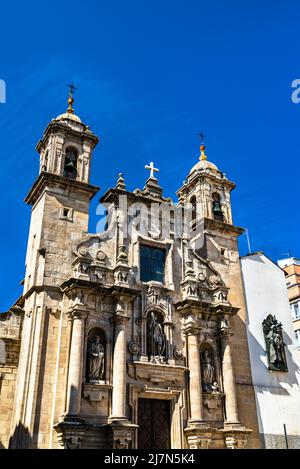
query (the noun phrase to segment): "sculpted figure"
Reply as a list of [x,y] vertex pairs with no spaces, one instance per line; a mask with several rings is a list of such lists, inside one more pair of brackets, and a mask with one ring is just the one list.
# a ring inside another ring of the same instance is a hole
[[282,324],[277,321],[276,317],[269,314],[262,324],[266,344],[267,354],[269,369],[276,371],[288,371],[286,358],[285,354],[284,343],[282,333]]
[[151,311],[151,317],[149,327],[149,333],[150,355],[153,356],[160,356],[163,354],[165,347],[165,337],[161,323],[159,322],[155,313]]
[[100,341],[100,337],[96,335],[95,341],[90,344],[88,356],[88,374],[90,382],[97,381],[104,378],[104,348]]
[[203,390],[208,392],[213,390],[214,385],[215,381],[215,369],[213,363],[213,361],[210,355],[209,350],[206,349],[202,355],[202,380]]

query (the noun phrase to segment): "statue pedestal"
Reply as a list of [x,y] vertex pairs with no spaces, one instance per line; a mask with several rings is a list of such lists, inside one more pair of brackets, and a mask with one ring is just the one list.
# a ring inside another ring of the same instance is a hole
[[184,430],[188,443],[189,449],[209,449],[212,439],[214,429],[210,428],[208,424],[202,421],[198,421],[190,419],[188,422],[188,425]]
[[134,445],[136,432],[139,426],[130,422],[125,418],[117,418],[111,417],[108,419],[113,435],[113,449],[131,449]]
[[225,443],[227,449],[245,449],[248,441],[248,437],[252,430],[248,429],[242,425],[238,423],[224,423],[224,428],[217,431],[223,434]]

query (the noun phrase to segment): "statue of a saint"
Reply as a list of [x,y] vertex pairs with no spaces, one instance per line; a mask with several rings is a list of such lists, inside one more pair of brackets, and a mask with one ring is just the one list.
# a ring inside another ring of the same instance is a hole
[[96,382],[104,378],[104,348],[100,341],[100,337],[96,335],[95,341],[90,343],[90,346],[88,352],[88,372],[89,382]]
[[151,312],[151,317],[149,327],[149,335],[150,355],[153,357],[159,356],[158,357],[162,356],[165,348],[165,336],[164,334],[162,325],[157,318],[157,315],[153,312]]
[[270,361],[271,363],[280,362],[284,362],[283,349],[284,344],[281,335],[278,331],[275,325],[272,325],[270,331],[266,336],[269,341],[270,345]]
[[284,347],[284,343],[282,335],[282,324],[278,322],[276,318],[270,314],[269,314],[263,322],[263,330],[265,338],[269,368],[274,371],[288,371],[285,353]]
[[215,369],[213,363],[212,357],[210,355],[209,350],[205,349],[202,355],[202,382],[203,390],[207,392],[213,391],[213,387],[215,382]]

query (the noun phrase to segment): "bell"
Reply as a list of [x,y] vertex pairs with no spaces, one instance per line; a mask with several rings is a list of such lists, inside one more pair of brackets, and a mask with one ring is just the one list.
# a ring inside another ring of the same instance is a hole
[[75,165],[73,161],[69,159],[68,162],[67,160],[65,165],[64,172],[64,176],[75,179],[77,174],[77,170]]
[[213,204],[213,209],[211,210],[215,213],[222,213],[221,206],[219,202],[217,201],[216,200]]

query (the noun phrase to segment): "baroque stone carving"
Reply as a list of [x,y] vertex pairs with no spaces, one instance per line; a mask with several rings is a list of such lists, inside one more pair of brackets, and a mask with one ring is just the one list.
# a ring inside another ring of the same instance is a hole
[[214,363],[213,352],[209,345],[205,344],[201,350],[201,366],[202,382],[203,392],[218,392],[219,387],[216,381],[216,376]]
[[268,365],[269,369],[275,371],[283,371],[287,372],[288,370],[285,352],[284,346],[285,346],[282,335],[282,324],[278,322],[276,318],[270,314],[269,314],[262,324],[266,346],[267,351]]
[[128,345],[129,352],[133,355],[134,355],[138,354],[139,350],[139,346],[138,345],[135,341],[131,341]]
[[105,355],[104,339],[104,334],[99,328],[95,328],[90,331],[88,339],[87,348],[87,371],[86,375],[88,383],[98,383],[104,379]]
[[148,321],[148,344],[149,348],[148,353],[150,357],[150,363],[157,363],[155,362],[161,363],[165,361],[164,355],[166,347],[166,340],[164,332],[163,327],[162,321],[160,321],[157,314],[152,311],[149,316]]

